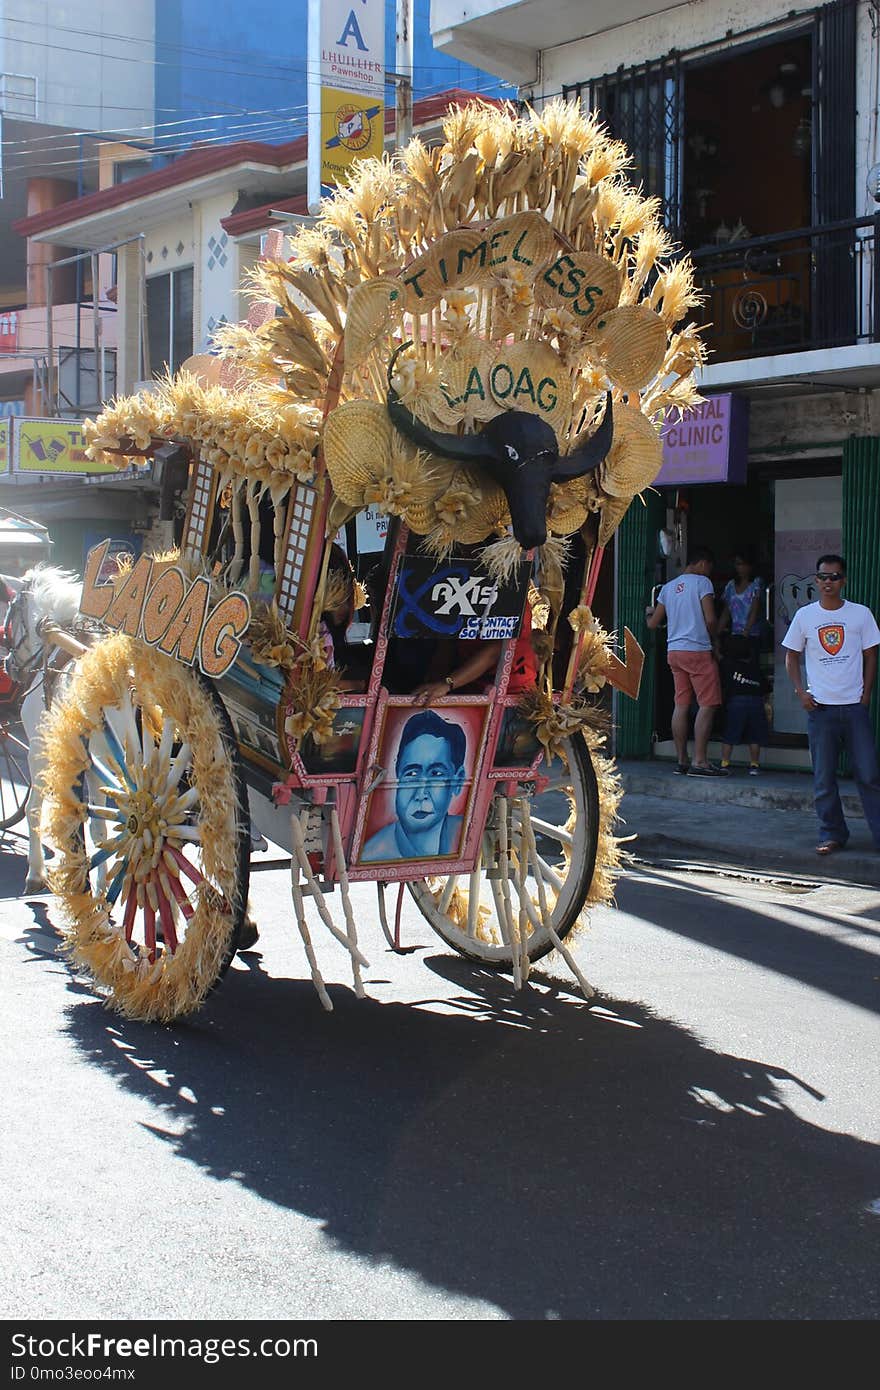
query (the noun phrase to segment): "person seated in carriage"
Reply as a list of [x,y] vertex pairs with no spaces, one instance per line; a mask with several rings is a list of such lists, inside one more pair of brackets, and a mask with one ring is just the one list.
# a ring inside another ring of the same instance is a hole
[[347,693],[359,693],[366,689],[374,649],[372,645],[348,643],[346,635],[366,597],[355,576],[355,572],[347,555],[338,543],[332,542],[323,607],[318,632],[327,666],[340,670],[340,688]]

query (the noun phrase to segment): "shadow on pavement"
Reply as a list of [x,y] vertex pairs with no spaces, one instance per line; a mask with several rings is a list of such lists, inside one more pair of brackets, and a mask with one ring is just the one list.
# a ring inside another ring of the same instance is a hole
[[[785,1102],[797,1079],[765,1062],[714,1051],[676,1024],[634,1003],[604,998],[591,1010],[538,972],[536,988],[517,998],[505,978],[443,955],[425,962],[445,982],[436,1004],[381,1004],[331,985],[335,1014],[324,1014],[309,982],[267,978],[255,957],[231,975],[194,1022],[168,1030],[129,1023],[80,998],[68,1007],[69,1031],[82,1053],[128,1091],[163,1108],[169,1124],[149,1127],[178,1157],[219,1179],[237,1181],[267,1201],[317,1220],[342,1250],[419,1276],[433,1285],[489,1301],[513,1318],[867,1318],[877,1315],[877,1219],[864,1209],[880,1192],[876,1146],[803,1122]],[[238,1314],[249,1317],[246,1289]]]
[[[749,962],[873,1012],[880,1012],[880,964],[877,953],[856,943],[810,927],[810,921],[792,922],[787,916],[794,913],[826,925],[855,931],[854,918],[835,919],[828,913],[815,914],[798,898],[784,903],[788,915],[778,913],[779,901],[769,908],[750,896],[734,902],[729,885],[722,912],[718,910],[715,890],[705,882],[674,881],[641,865],[637,875],[627,875],[619,882],[616,899],[625,912],[659,928]],[[863,935],[874,934],[866,927]]]

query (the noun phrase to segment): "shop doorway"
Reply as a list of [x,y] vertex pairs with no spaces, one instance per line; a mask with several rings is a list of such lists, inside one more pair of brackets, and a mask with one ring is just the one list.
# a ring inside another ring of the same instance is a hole
[[[839,460],[753,467],[743,486],[723,484],[664,490],[669,536],[677,540],[670,556],[657,555],[657,584],[675,576],[684,565],[688,545],[707,545],[715,555],[714,585],[719,614],[726,584],[735,577],[734,560],[738,554],[750,559],[764,586],[758,636],[761,669],[767,686],[765,704],[771,736],[764,760],[769,767],[809,769],[805,714],[790,689],[780,644],[796,609],[815,600],[813,576],[818,555],[841,550],[841,468]],[[659,629],[654,728],[655,752],[658,757],[675,757],[671,737],[673,694],[671,675],[665,657],[665,633]],[[710,750],[717,758],[720,746],[716,738]]]

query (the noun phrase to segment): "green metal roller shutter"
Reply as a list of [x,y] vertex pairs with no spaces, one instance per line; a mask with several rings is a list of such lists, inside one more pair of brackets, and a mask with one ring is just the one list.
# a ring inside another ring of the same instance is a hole
[[631,504],[616,534],[618,573],[618,596],[616,620],[621,639],[619,649],[623,656],[622,632],[628,626],[645,650],[646,657],[639,699],[635,701],[622,694],[618,702],[617,757],[646,757],[650,756],[653,730],[655,675],[655,645],[649,638],[645,618],[645,608],[650,598],[657,548],[656,539],[665,517],[665,509],[659,494],[647,493],[644,506],[637,497]]
[[[848,579],[846,593],[851,600],[868,605],[880,621],[880,437],[851,438],[844,445],[842,475],[842,529],[843,551],[847,561]],[[880,697],[875,689],[872,711],[875,736],[880,743]]]

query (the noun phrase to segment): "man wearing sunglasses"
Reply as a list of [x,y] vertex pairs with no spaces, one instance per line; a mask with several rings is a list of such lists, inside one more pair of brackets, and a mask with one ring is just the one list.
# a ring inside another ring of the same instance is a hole
[[[820,557],[815,568],[819,600],[798,610],[784,638],[786,671],[807,714],[808,732],[814,780],[814,797],[819,826],[817,854],[825,856],[844,849],[849,836],[839,794],[836,769],[841,749],[846,746],[875,848],[880,849],[880,768],[868,709],[876,676],[880,630],[870,609],[845,599],[846,565],[842,556],[831,554]],[[806,683],[801,673],[801,653],[805,659]]]

